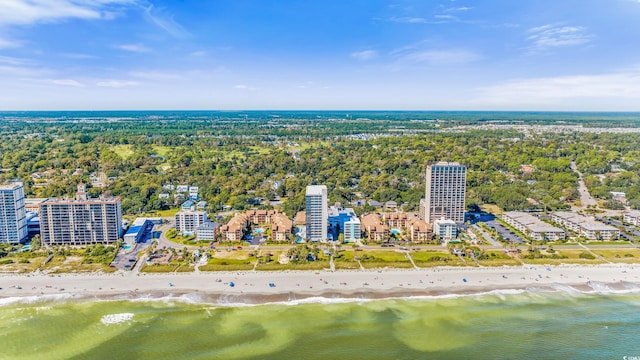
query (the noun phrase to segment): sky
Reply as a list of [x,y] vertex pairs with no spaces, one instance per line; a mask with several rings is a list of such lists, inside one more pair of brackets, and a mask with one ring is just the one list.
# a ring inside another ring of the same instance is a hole
[[0,0],[0,110],[256,110],[260,109],[363,110],[510,110],[533,111],[640,111],[640,0],[161,0]]

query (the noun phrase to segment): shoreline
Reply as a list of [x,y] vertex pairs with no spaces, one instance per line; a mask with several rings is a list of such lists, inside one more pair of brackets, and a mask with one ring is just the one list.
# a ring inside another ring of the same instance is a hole
[[446,267],[423,269],[398,269],[323,271],[291,271],[255,272],[251,271],[144,274],[125,273],[39,274],[0,274],[0,306],[14,303],[65,300],[109,300],[166,299],[226,305],[253,305],[271,303],[295,303],[325,299],[332,301],[363,301],[396,298],[461,296],[496,292],[533,291],[550,292],[562,290],[584,292],[640,292],[640,264],[601,264],[593,265],[528,266],[472,268]]

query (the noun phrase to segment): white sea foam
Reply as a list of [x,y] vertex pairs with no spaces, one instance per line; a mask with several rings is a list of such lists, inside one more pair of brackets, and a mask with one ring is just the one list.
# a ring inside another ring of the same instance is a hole
[[111,314],[105,315],[101,318],[100,322],[105,325],[110,325],[122,323],[130,321],[134,318],[134,314],[132,313],[120,313],[116,314]]
[[605,283],[594,281],[589,281],[588,280],[587,285],[596,292],[601,293],[610,293],[615,291],[615,290]]
[[64,293],[62,294],[53,294],[33,296],[17,297],[0,298],[0,306],[4,306],[16,304],[32,304],[42,302],[59,302],[65,300],[71,299],[76,297],[74,294]]

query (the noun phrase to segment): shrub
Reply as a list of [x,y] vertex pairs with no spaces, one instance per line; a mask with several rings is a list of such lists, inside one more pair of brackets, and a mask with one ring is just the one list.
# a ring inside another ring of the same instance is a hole
[[582,252],[581,254],[580,252],[579,258],[584,259],[594,260],[595,258],[595,256],[587,252]]

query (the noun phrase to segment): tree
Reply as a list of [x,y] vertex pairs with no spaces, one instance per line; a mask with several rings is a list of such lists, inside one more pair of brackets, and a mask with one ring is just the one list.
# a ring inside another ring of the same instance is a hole
[[41,247],[42,244],[41,239],[39,234],[36,234],[31,240],[30,245],[31,243],[31,250],[34,251],[38,251]]

